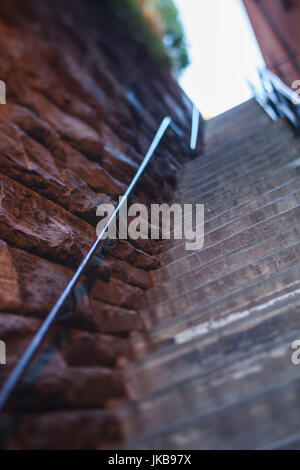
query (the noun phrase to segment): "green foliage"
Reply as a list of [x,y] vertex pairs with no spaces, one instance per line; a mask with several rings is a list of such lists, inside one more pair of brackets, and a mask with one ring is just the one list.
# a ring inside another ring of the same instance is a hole
[[165,24],[165,37],[168,41],[169,46],[168,47],[169,53],[172,59],[176,70],[180,71],[184,69],[189,63],[189,59],[185,40],[185,36],[182,25],[179,19],[178,15],[178,11],[172,0],[153,0],[156,4],[158,10]]
[[177,75],[189,64],[189,59],[185,40],[185,36],[183,28],[179,18],[178,11],[173,0],[110,0],[110,7],[113,8],[114,13],[126,23],[136,42],[147,49],[153,59],[162,66],[169,65]]

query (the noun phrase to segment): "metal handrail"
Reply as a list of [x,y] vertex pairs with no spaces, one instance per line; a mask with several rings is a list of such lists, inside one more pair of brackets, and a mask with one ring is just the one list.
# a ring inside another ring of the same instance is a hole
[[[38,349],[42,343],[49,329],[66,303],[80,279],[90,264],[93,258],[97,252],[103,240],[103,236],[110,225],[116,218],[121,208],[130,194],[142,174],[166,132],[168,128],[172,129],[179,137],[184,138],[185,135],[170,116],[166,116],[162,121],[146,154],[142,163],[121,200],[100,234],[79,266],[73,276],[55,304],[20,359],[17,363],[0,391],[0,412],[2,412],[7,402],[19,381],[22,377]],[[190,149],[195,150],[197,142],[199,127],[200,113],[194,105],[193,106]]]
[[286,98],[292,101],[293,99],[293,91],[273,72],[267,68],[264,68],[259,71],[261,79],[261,80],[265,82],[268,81],[275,87],[278,92]]
[[300,122],[299,105],[298,108],[294,101],[294,93],[277,75],[265,67],[264,69],[258,70],[261,86],[261,92],[250,82],[248,82],[251,89],[256,100],[270,117],[271,119],[276,120],[280,117],[285,117],[292,127],[298,136],[300,133]]
[[278,117],[278,115],[270,104],[268,100],[264,95],[262,92],[260,92],[248,79],[248,84],[250,89],[252,92],[254,97],[259,104],[273,121],[277,121]]
[[198,135],[199,133],[200,113],[195,104],[193,104],[192,119],[191,133],[190,146],[191,150],[195,150],[197,146]]

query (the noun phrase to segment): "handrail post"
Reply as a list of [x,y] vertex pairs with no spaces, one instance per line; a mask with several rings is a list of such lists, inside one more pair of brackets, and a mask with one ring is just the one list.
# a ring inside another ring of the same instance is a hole
[[190,145],[191,150],[196,150],[198,138],[199,129],[200,117],[200,112],[193,102],[192,119],[191,128],[191,132]]

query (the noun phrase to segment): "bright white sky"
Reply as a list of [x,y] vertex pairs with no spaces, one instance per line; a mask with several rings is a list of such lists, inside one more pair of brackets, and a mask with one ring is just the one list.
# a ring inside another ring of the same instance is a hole
[[246,78],[256,77],[256,67],[263,65],[263,61],[245,10],[240,0],[174,0],[178,7],[188,40],[191,64],[180,79],[181,86],[200,109],[201,113],[205,116],[212,117],[250,98],[251,94],[247,85]]

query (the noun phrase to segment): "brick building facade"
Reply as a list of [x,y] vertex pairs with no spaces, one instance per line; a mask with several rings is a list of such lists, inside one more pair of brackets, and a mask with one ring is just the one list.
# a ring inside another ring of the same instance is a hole
[[300,0],[243,0],[264,58],[267,67],[279,76],[290,87],[292,82],[300,79],[300,32],[299,28],[300,16]]

